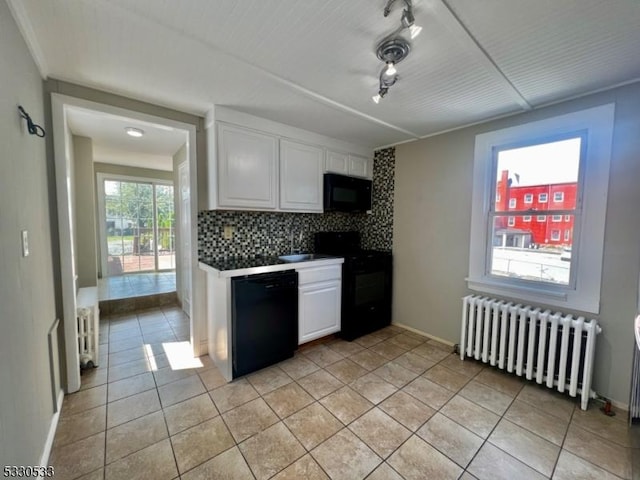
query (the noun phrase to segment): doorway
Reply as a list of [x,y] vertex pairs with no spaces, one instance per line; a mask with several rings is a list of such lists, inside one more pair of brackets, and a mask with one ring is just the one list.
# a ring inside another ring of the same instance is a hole
[[[185,140],[184,157],[188,162],[191,174],[188,180],[190,195],[184,226],[189,232],[191,238],[197,238],[197,197],[196,125],[113,106],[53,93],[52,97],[52,112],[59,229],[64,338],[65,345],[74,346],[77,340],[76,316],[77,276],[78,261],[76,251],[74,180],[73,135],[92,137],[86,134],[72,131],[69,123],[72,112],[91,113],[103,118],[108,116],[120,120],[134,120],[162,130],[183,132]],[[130,239],[132,253],[137,252],[138,271],[144,268],[142,253],[153,252],[150,256],[155,269],[164,265],[160,245],[168,251],[172,250],[172,254],[166,255],[175,266],[181,256],[180,243],[171,237],[177,225],[162,227],[162,221],[156,213],[159,201],[158,192],[163,189],[151,186],[153,216],[140,211],[135,215],[116,215],[113,221],[113,234],[117,223],[120,237],[127,236],[124,230],[131,228],[131,237],[138,237],[136,249]],[[191,281],[191,297],[189,303],[189,348],[195,356],[200,356],[206,343],[203,290],[204,276],[197,268],[197,252],[192,248],[186,254],[190,258],[189,271],[184,273]],[[72,393],[80,388],[79,354],[76,348],[66,348],[66,393]],[[125,240],[120,238],[120,261],[123,262]],[[106,210],[104,222],[97,222],[99,227],[107,230]],[[141,183],[134,181],[137,189]],[[118,128],[116,133],[121,134],[122,129]],[[138,235],[133,235],[134,227]],[[143,204],[138,204],[139,211]]]

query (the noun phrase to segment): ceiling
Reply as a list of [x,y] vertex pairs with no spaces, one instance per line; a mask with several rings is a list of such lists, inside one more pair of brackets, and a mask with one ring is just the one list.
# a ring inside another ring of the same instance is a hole
[[43,75],[65,80],[201,115],[217,104],[369,147],[379,147],[415,139],[619,85],[640,80],[640,1],[628,0],[413,0],[416,23],[423,27],[421,35],[412,41],[412,53],[398,66],[400,80],[377,106],[372,100],[382,65],[375,55],[376,44],[399,25],[404,1],[397,0],[387,19],[381,14],[387,0],[86,0],[7,0]]
[[[72,107],[67,109],[67,120],[70,131],[75,135],[92,138],[93,154],[93,161],[97,162],[169,171],[173,170],[173,156],[187,141],[187,132],[162,125],[154,124],[79,108]],[[142,137],[136,138],[126,135],[125,127],[133,127],[141,129],[145,132]]]

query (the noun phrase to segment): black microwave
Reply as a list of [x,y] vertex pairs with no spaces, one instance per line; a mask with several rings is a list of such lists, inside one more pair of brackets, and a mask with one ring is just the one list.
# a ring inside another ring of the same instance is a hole
[[331,173],[326,173],[324,176],[324,211],[352,212],[366,212],[371,210],[372,181],[371,180]]

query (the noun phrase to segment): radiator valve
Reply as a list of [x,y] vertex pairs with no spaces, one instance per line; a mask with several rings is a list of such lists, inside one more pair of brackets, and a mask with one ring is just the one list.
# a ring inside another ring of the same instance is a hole
[[616,415],[615,411],[612,408],[612,404],[610,400],[604,397],[598,397],[595,399],[603,404],[600,408],[601,411],[606,415],[611,417]]

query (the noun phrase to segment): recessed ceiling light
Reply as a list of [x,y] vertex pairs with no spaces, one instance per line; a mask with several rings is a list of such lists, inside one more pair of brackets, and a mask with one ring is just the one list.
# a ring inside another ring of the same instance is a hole
[[138,128],[132,127],[125,127],[125,132],[129,135],[136,138],[141,137],[145,134],[144,130]]

